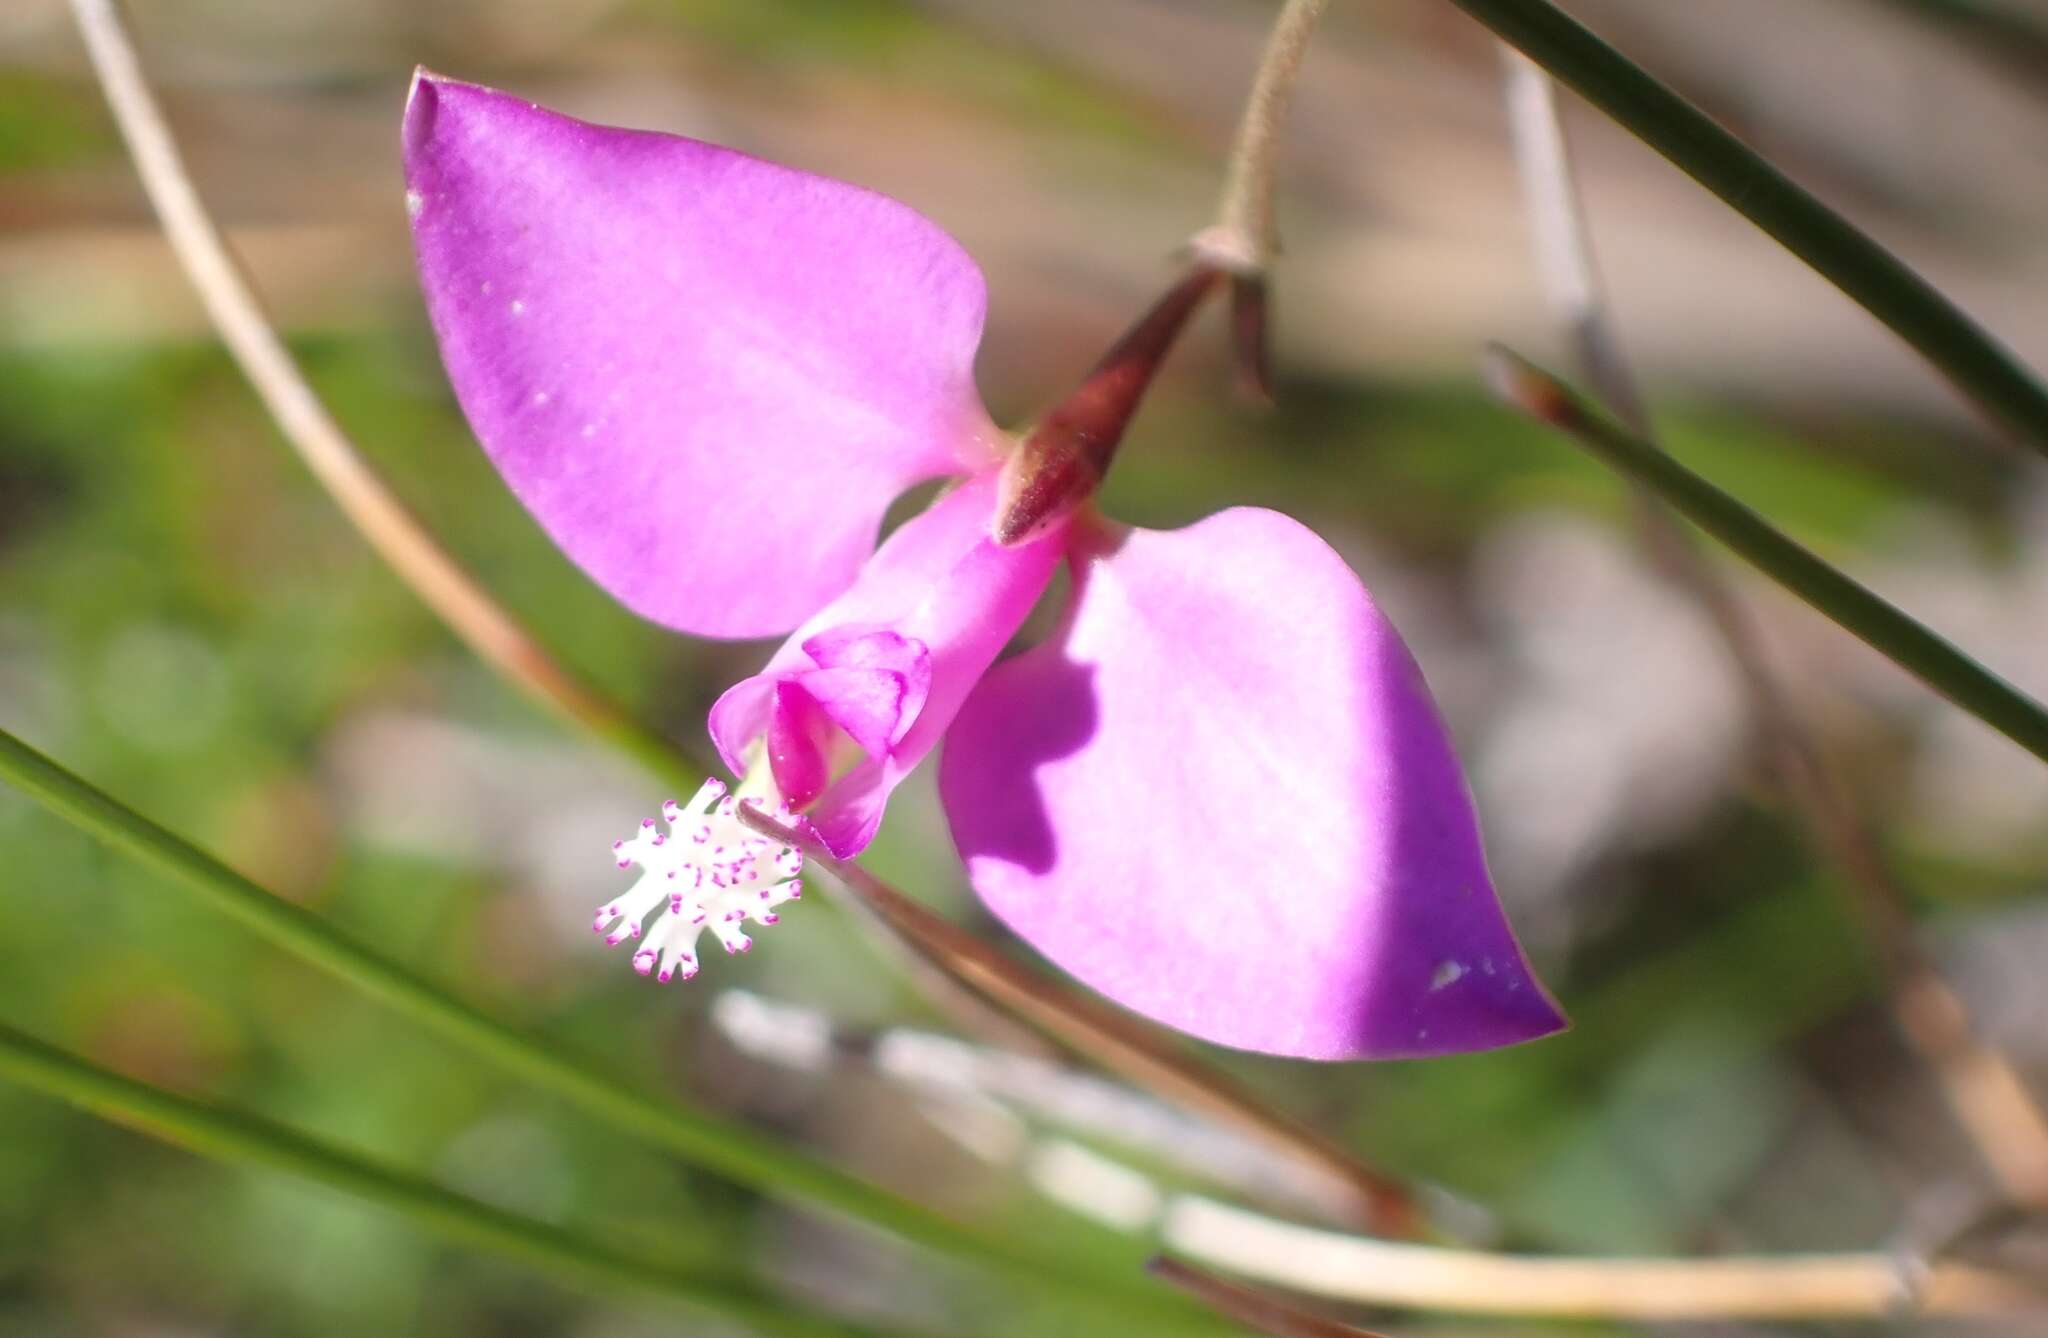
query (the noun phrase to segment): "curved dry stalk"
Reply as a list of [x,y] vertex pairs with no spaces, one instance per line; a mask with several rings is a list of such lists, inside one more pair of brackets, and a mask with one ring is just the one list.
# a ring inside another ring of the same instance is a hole
[[253,287],[195,190],[114,0],[71,0],[72,10],[108,102],[168,240],[218,332],[288,442],[376,552],[480,657],[534,697],[587,728],[631,746],[644,760],[656,761],[664,749],[644,728],[555,659],[441,546],[363,458],[309,384],[264,311]]
[[[1309,1226],[1199,1194],[1173,1190],[1152,1173],[1062,1138],[981,1141],[976,1150],[991,1164],[1017,1169],[1048,1199],[1119,1231],[1142,1235],[1173,1257],[1153,1261],[1152,1271],[1252,1327],[1300,1338],[1333,1338],[1360,1333],[1300,1309],[1261,1287],[1245,1287],[1205,1270],[1344,1302],[1432,1311],[1594,1319],[1874,1319],[1908,1314],[2005,1316],[2048,1309],[2048,1293],[2039,1281],[1993,1268],[1928,1259],[1927,1252],[1875,1251],[1719,1258],[1523,1256],[1392,1242]],[[892,1073],[871,1048],[865,1056],[880,1075]]]
[[741,821],[771,838],[803,848],[807,861],[825,869],[902,937],[925,948],[923,955],[957,983],[1135,1085],[1247,1135],[1284,1156],[1345,1188],[1356,1203],[1355,1218],[1379,1234],[1413,1236],[1421,1225],[1420,1210],[1408,1189],[1394,1178],[1366,1166],[1322,1134],[1268,1106],[1231,1081],[1193,1059],[1152,1026],[1099,999],[1074,993],[1007,957],[986,942],[938,916],[855,863],[834,858],[820,843],[750,807],[741,807]]
[[1958,1262],[1925,1262],[1881,1252],[1693,1259],[1517,1256],[1383,1241],[1301,1226],[1191,1195],[1170,1204],[1161,1230],[1167,1248],[1233,1273],[1314,1295],[1363,1304],[1443,1312],[1613,1320],[1882,1318],[1904,1315],[2014,1315],[2048,1308],[2048,1294],[2012,1275]]
[[[2048,1121],[2008,1059],[1979,1039],[1961,1000],[1939,974],[1915,936],[1905,890],[1768,667],[1755,627],[1734,592],[1697,550],[1664,504],[1641,486],[1631,489],[1644,542],[1672,580],[1690,593],[1718,630],[1755,706],[1774,777],[1815,850],[1837,868],[1836,880],[1886,966],[1893,1018],[1907,1042],[1934,1073],[1960,1123],[2011,1202],[2048,1210]],[[1645,402],[1613,328],[1549,74],[1517,51],[1502,45],[1510,126],[1534,239],[1539,272],[1585,377],[1616,418],[1640,439],[1656,445]]]
[[[115,0],[70,0],[104,89],[177,256],[200,294],[207,312],[286,438],[377,552],[488,663],[576,722],[631,751],[658,773],[684,778],[697,769],[674,747],[569,673],[436,542],[356,450],[300,372],[195,190],[147,80]],[[987,945],[858,870],[831,861],[854,896],[850,906],[896,953],[925,995],[970,1029],[1015,1042],[1019,1030],[999,1015],[1013,1012],[1142,1088],[1264,1134],[1343,1187],[1356,1210],[1345,1215],[1378,1230],[1412,1234],[1420,1219],[1405,1189],[1186,1057],[1172,1052],[1124,1016],[1079,993],[1033,977],[1029,988],[984,983],[1001,977],[985,964],[1002,960]]]
[[1384,1338],[1376,1333],[1305,1311],[1293,1303],[1195,1267],[1177,1259],[1161,1255],[1151,1260],[1146,1270],[1213,1308],[1224,1316],[1275,1338]]

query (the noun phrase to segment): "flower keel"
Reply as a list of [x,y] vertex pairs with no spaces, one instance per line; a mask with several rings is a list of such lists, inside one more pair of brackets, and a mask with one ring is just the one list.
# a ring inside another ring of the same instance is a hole
[[1018,629],[1050,580],[1061,551],[1066,521],[1058,517],[1038,541],[1005,547],[994,540],[997,479],[988,473],[963,483],[895,531],[871,559],[852,588],[791,635],[760,672],[729,689],[713,706],[708,725],[722,757],[735,774],[747,774],[765,759],[780,794],[835,856],[847,858],[864,849],[879,827],[889,794],[938,741],[968,693]]
[[[641,875],[623,896],[598,909],[592,928],[610,946],[632,939],[644,940],[631,961],[636,972],[666,982],[677,976],[688,980],[700,969],[695,946],[707,928],[729,954],[748,951],[753,940],[743,931],[747,920],[766,927],[778,923],[777,907],[800,898],[802,858],[798,849],[762,837],[738,822],[738,805],[757,801],[729,794],[722,781],[708,780],[687,804],[665,803],[661,814],[666,830],[648,817],[632,838],[613,843],[618,868],[640,867]],[[788,806],[778,803],[771,811],[780,822],[796,821]]]

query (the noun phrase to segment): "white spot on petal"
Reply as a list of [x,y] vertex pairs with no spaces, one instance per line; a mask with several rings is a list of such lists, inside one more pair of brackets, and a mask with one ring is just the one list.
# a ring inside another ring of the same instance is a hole
[[526,310],[526,305],[524,301],[520,299],[514,299],[509,305],[509,310],[512,315],[516,317],[524,314]]
[[417,218],[420,214],[424,205],[423,197],[419,192],[408,189],[405,193],[405,206],[409,218]]
[[1446,988],[1464,976],[1467,970],[1463,963],[1453,960],[1446,960],[1438,965],[1431,978],[1430,988],[1433,992]]

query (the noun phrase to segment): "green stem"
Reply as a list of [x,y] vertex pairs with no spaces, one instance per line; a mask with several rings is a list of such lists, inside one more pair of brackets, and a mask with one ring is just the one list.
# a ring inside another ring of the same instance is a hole
[[0,729],[0,776],[69,822],[171,877],[227,916],[309,963],[356,987],[501,1068],[698,1165],[760,1190],[839,1212],[951,1255],[972,1257],[1011,1274],[1025,1272],[1044,1284],[1025,1248],[990,1240],[891,1192],[869,1185],[738,1125],[642,1094],[594,1065],[520,1033],[350,938],[318,917],[258,886],[205,852],[112,798],[8,733]]
[[152,1135],[224,1162],[253,1166],[301,1177],[401,1213],[421,1228],[454,1242],[499,1253],[547,1269],[569,1280],[608,1290],[622,1287],[668,1296],[772,1332],[803,1335],[849,1332],[846,1328],[794,1314],[725,1277],[690,1272],[621,1244],[595,1242],[568,1231],[486,1205],[246,1113],[218,1109],[149,1086],[98,1067],[0,1023],[0,1076],[108,1119],[139,1125]]
[[1657,496],[1757,568],[1951,701],[2043,760],[2048,762],[2048,711],[1956,647],[1776,530],[1762,517],[1656,448],[1598,416],[1559,380],[1505,348],[1488,350],[1487,380],[1505,401],[1560,430]]
[[1573,89],[1790,250],[1900,336],[1994,418],[2037,449],[2048,454],[2048,386],[1984,328],[1893,255],[1686,101],[1546,0],[1452,0],[1458,6]]

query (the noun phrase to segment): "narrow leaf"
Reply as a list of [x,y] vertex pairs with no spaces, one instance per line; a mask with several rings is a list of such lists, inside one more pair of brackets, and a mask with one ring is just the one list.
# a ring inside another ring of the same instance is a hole
[[1681,97],[1546,0],[1453,0],[1458,6],[1573,89],[1791,251],[1901,337],[1990,415],[2037,449],[2048,454],[2048,386],[1997,339],[1912,269]]
[[1658,495],[1665,502],[1784,587],[1951,701],[2043,760],[2048,762],[2048,711],[1943,638],[1785,536],[1757,514],[1663,452],[1598,416],[1559,380],[1510,351],[1497,347],[1488,350],[1487,379],[1502,400],[1562,431],[1610,465]]
[[850,1332],[846,1328],[805,1318],[724,1277],[690,1271],[621,1243],[590,1241],[577,1233],[495,1208],[252,1115],[215,1108],[112,1073],[0,1023],[0,1077],[100,1116],[138,1126],[157,1137],[219,1161],[294,1175],[402,1214],[425,1232],[541,1267],[567,1280],[609,1291],[620,1287],[667,1296],[774,1333],[807,1335]]
[[301,959],[343,980],[490,1063],[690,1162],[764,1192],[843,1214],[953,1256],[970,1258],[1043,1286],[1046,1278],[1030,1248],[1000,1241],[953,1223],[910,1200],[857,1179],[748,1128],[639,1091],[553,1042],[527,1036],[402,967],[286,899],[273,895],[190,843],[119,802],[7,732],[0,729],[0,776],[67,821],[170,877],[210,906]]

